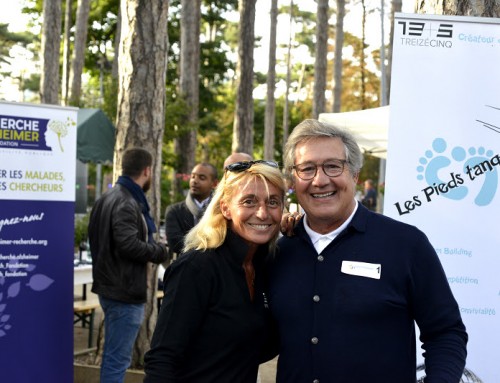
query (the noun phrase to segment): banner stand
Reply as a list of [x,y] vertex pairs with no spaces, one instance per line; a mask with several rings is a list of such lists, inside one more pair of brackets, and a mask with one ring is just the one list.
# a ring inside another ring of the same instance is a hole
[[[458,304],[469,335],[467,363],[463,381],[492,383],[500,381],[500,369],[498,362],[500,347],[500,281],[498,274],[500,267],[498,224],[500,209],[499,177],[500,169],[500,73],[497,66],[500,61],[500,19],[458,16],[396,14],[393,47],[393,57],[384,214],[416,226],[426,233],[439,256]],[[420,357],[419,363],[424,363],[420,347],[416,352]]]
[[0,102],[0,359],[2,363],[2,381],[13,383],[36,382],[40,383],[73,382],[73,273],[75,186],[77,109],[57,106]]

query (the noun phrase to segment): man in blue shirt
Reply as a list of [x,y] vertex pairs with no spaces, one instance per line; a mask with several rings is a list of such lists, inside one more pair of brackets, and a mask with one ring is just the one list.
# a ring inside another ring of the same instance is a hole
[[456,303],[437,255],[424,233],[414,227],[370,211],[354,199],[359,172],[364,159],[353,136],[333,126],[313,120],[305,120],[295,128],[287,141],[284,166],[305,215],[296,226],[294,236],[281,238],[278,245],[280,253],[272,266],[269,300],[271,310],[278,323],[280,342],[280,353],[277,370],[277,382],[371,383],[416,383],[416,351],[415,322],[419,327],[426,367],[426,382],[459,382],[465,365],[467,334]]

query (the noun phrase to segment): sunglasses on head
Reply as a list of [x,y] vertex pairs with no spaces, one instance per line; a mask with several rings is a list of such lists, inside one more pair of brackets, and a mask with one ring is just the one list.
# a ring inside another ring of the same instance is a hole
[[278,168],[279,167],[277,163],[273,161],[261,160],[257,160],[253,161],[245,161],[237,162],[230,164],[225,167],[225,171],[236,172],[241,172],[246,170],[256,164],[264,164],[270,166],[274,168]]

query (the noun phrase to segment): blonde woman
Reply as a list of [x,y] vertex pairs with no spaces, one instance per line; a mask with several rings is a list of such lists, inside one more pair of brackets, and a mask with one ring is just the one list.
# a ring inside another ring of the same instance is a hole
[[204,382],[223,382],[256,383],[258,364],[274,356],[268,342],[273,336],[272,323],[268,309],[265,265],[267,258],[274,250],[284,206],[285,185],[277,163],[262,160],[237,162],[226,166],[224,175],[202,219],[187,235],[182,256],[167,269],[165,276],[165,295],[149,351],[145,355],[145,382]]

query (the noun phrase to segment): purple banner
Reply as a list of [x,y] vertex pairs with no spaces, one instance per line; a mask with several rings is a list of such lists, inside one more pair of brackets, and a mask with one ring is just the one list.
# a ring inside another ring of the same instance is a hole
[[73,378],[73,319],[72,304],[73,300],[74,202],[30,201],[0,200],[0,341],[1,381],[12,383],[36,382],[41,383],[70,382]]

